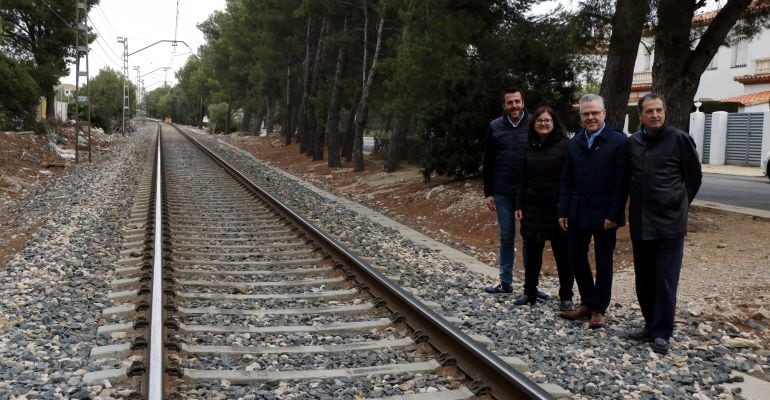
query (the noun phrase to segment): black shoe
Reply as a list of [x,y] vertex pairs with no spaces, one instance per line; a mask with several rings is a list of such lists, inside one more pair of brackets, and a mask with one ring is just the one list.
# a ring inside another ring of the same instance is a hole
[[669,345],[668,341],[662,338],[655,338],[651,343],[650,345],[653,351],[657,353],[662,354],[664,355],[668,353],[669,349]]
[[528,303],[532,305],[536,304],[538,298],[530,296],[526,294],[523,294],[517,298],[514,302],[515,305],[523,305]]
[[574,308],[574,304],[572,300],[566,299],[568,300],[564,300],[560,301],[559,307],[560,311],[569,311],[573,309]]
[[540,300],[546,301],[550,299],[550,296],[544,292],[540,291],[537,291],[536,297]]
[[512,293],[513,289],[511,284],[506,284],[502,282],[501,282],[496,285],[485,287],[484,289],[486,293],[494,294],[501,293]]
[[639,329],[633,330],[627,333],[627,338],[633,340],[643,342],[648,342],[652,340],[651,333],[647,328],[643,328]]

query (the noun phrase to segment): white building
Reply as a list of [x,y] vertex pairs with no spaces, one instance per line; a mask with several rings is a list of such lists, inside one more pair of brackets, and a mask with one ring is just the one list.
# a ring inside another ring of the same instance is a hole
[[55,86],[54,87],[54,88],[57,93],[61,93],[63,97],[71,97],[74,95],[75,89],[75,85],[71,84],[67,84],[66,83]]
[[[750,39],[742,38],[731,40],[729,46],[721,46],[708,68],[702,75],[694,100],[714,100],[741,103],[740,112],[758,112],[770,110],[770,29],[764,27],[761,32]],[[643,37],[637,55],[631,92],[629,103],[633,103],[641,96],[651,90],[652,77],[651,70],[654,53],[652,37]],[[716,15],[717,11],[711,11],[694,16],[693,25],[706,24]]]

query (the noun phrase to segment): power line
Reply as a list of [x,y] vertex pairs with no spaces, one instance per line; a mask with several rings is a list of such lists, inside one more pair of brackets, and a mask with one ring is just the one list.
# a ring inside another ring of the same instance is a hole
[[[119,71],[121,68],[120,63],[115,61],[116,60],[109,56],[105,50],[103,44],[98,40],[97,39],[96,43],[102,50],[103,54],[108,58],[110,62],[106,62],[103,58],[99,57],[99,58],[107,64],[112,63],[112,65],[116,67]],[[99,39],[103,40],[101,37]]]
[[119,36],[118,34],[112,25],[104,12],[101,8],[99,4],[98,4],[93,7],[97,10],[103,20],[107,24],[108,28],[112,31],[113,36]]
[[40,0],[60,19],[66,26],[71,27],[70,22],[67,22],[53,7],[44,0]]
[[[96,28],[95,23],[91,20],[90,16],[88,19],[92,24],[92,26],[97,33],[97,38],[99,38],[103,39],[105,36],[101,34],[101,32]],[[108,44],[108,48],[119,60],[121,57],[121,56],[114,52],[114,51]]]

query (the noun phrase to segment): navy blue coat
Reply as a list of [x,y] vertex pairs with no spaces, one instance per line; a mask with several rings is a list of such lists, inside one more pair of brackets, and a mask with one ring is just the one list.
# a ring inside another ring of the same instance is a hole
[[607,123],[589,150],[584,130],[579,131],[570,141],[567,150],[567,154],[561,177],[559,199],[559,218],[567,217],[570,228],[587,229],[601,229],[605,219],[617,223],[619,227],[625,224],[625,201],[627,196],[626,161],[626,148],[627,136]]
[[515,196],[520,174],[524,164],[527,150],[528,124],[530,114],[524,110],[524,116],[515,128],[511,123],[508,117],[504,115],[491,121],[487,130],[484,145],[483,166],[484,197],[492,196],[496,194]]

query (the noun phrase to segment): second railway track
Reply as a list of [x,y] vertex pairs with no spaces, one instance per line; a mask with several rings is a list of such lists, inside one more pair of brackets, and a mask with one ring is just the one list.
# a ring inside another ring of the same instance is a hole
[[[146,169],[162,171],[161,178],[146,173],[133,213],[135,226],[126,234],[128,245],[112,298],[118,304],[106,310],[98,347],[91,354],[104,369],[90,373],[85,379],[95,382],[110,380],[118,388],[150,398],[209,398],[379,398],[414,392],[412,399],[519,398],[549,398],[548,393],[511,368],[394,283],[266,193],[170,125],[158,129],[163,153],[157,164]],[[160,325],[152,325],[153,305],[160,314]],[[151,192],[158,179],[163,183],[160,195]],[[153,340],[162,342],[162,354],[152,347]],[[152,282],[161,293],[152,296]],[[154,220],[156,208],[164,212]],[[161,363],[153,368],[153,359]]]

